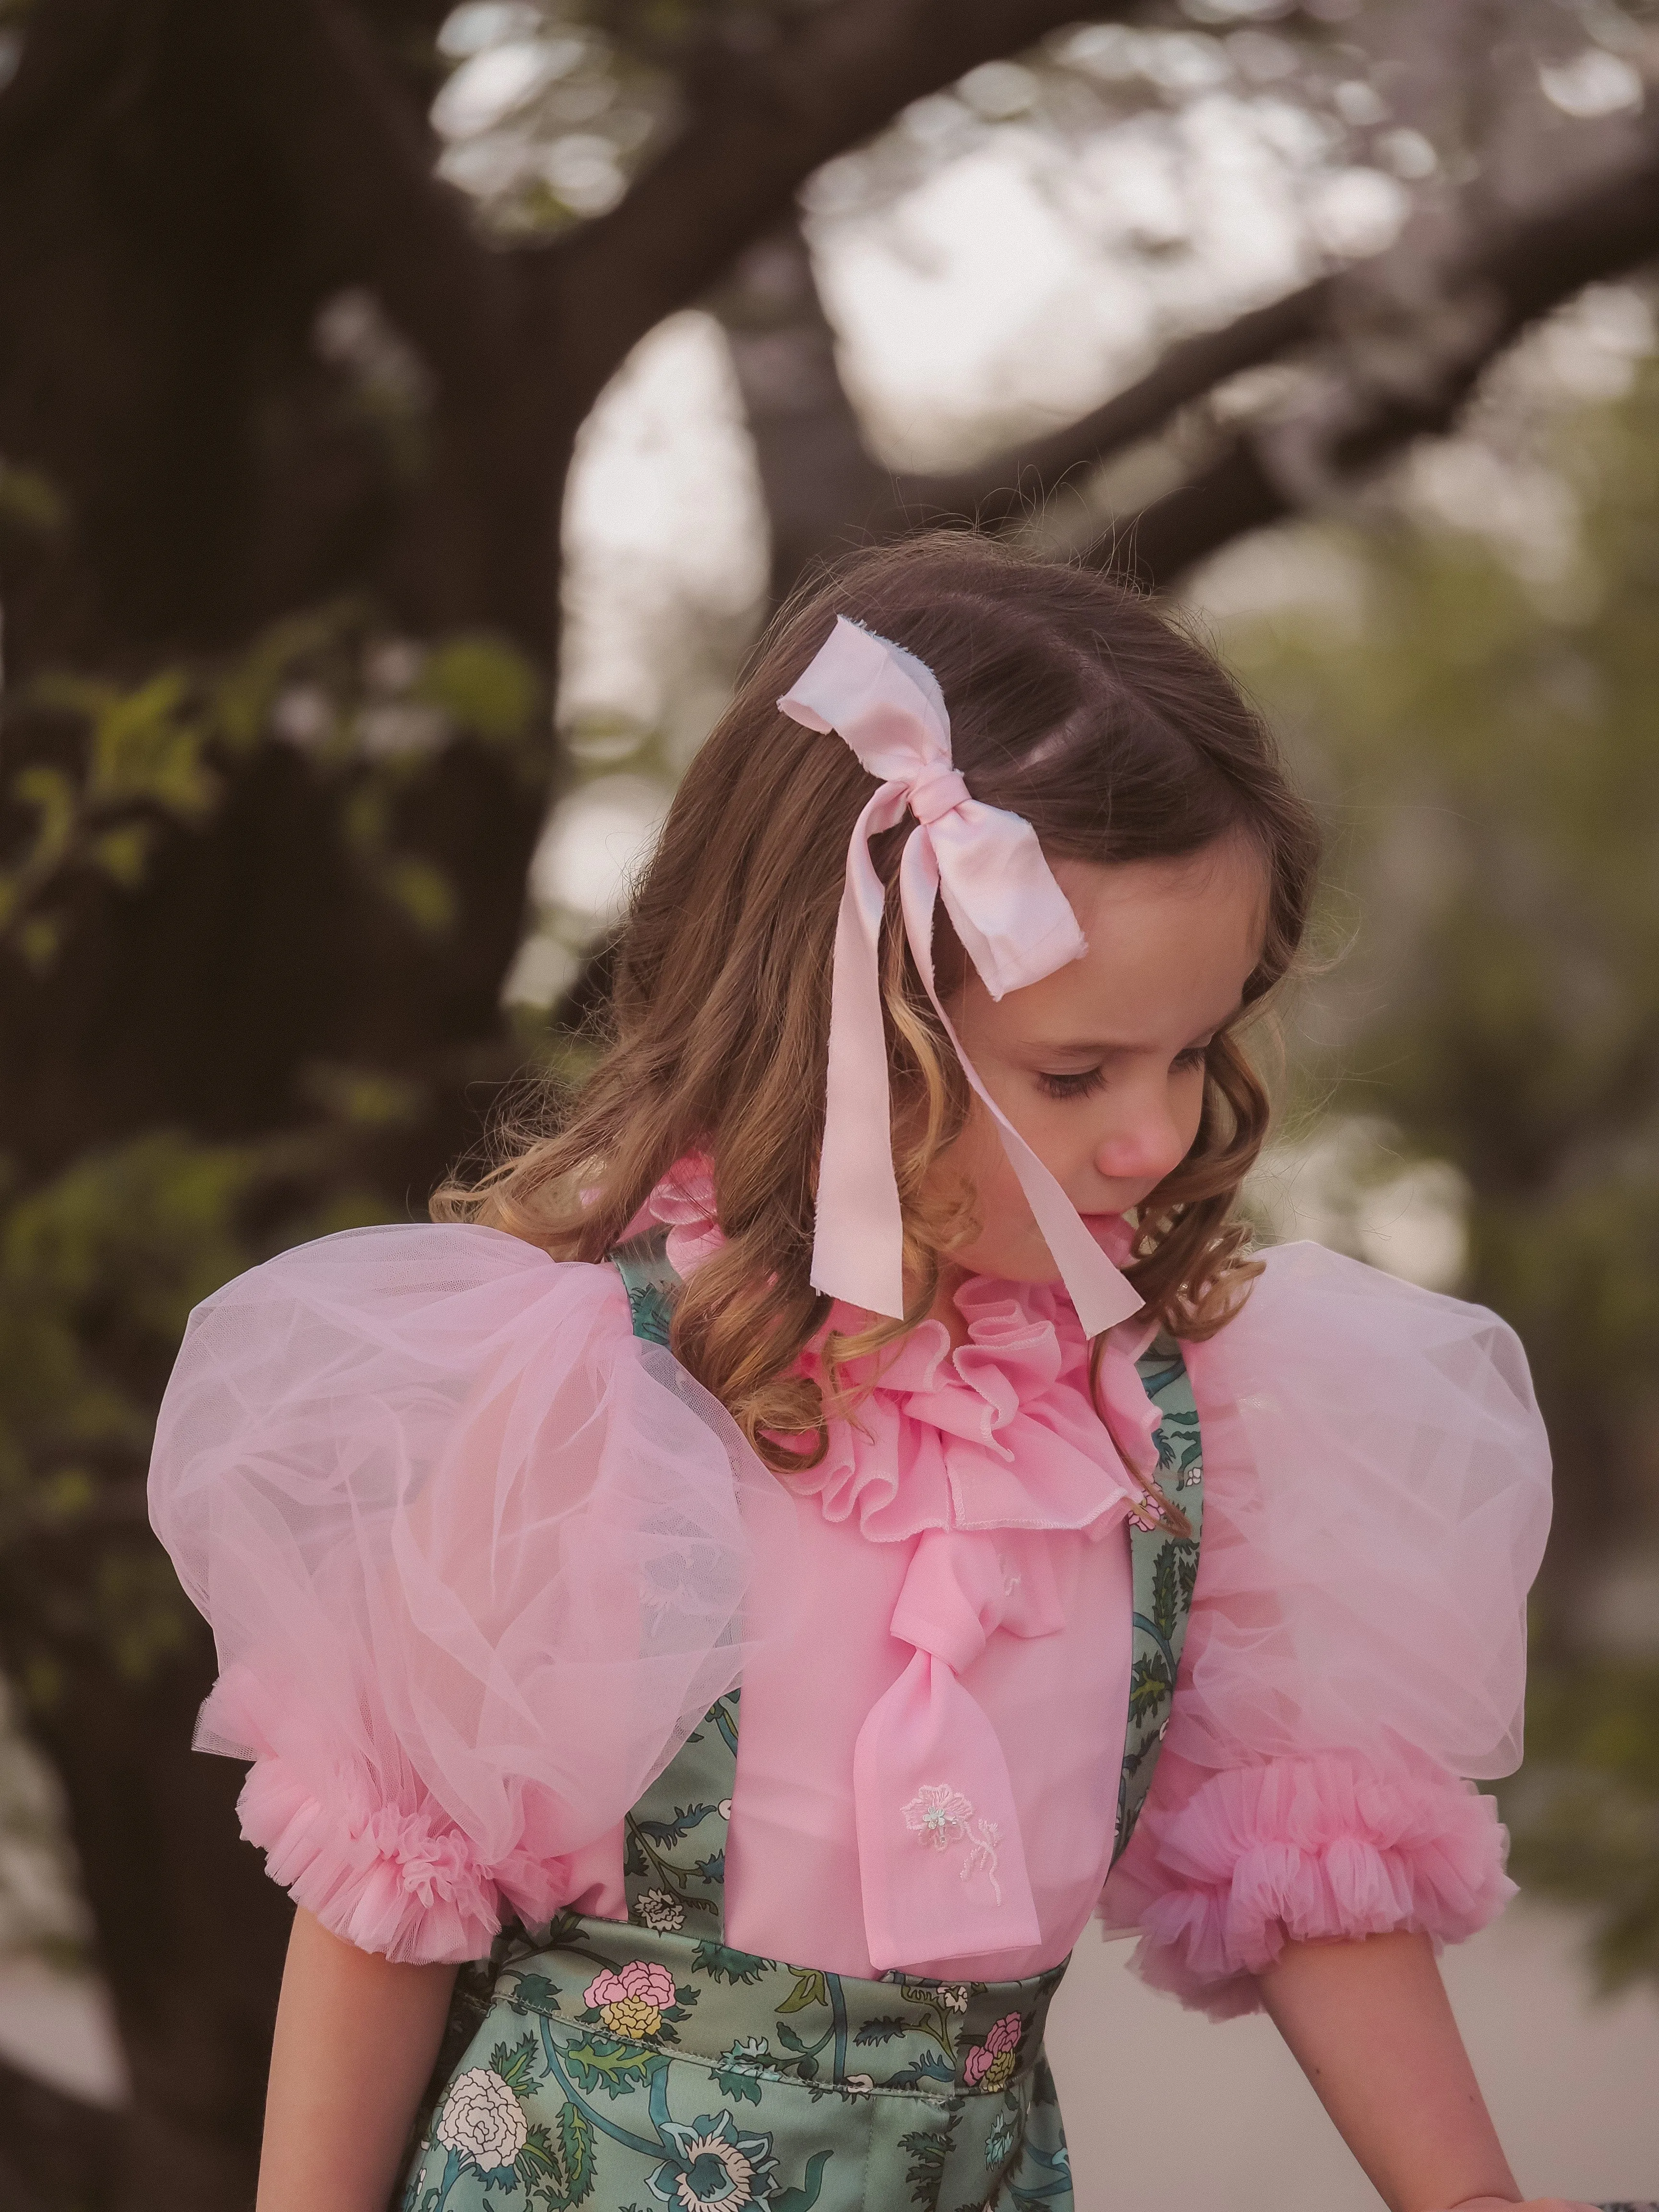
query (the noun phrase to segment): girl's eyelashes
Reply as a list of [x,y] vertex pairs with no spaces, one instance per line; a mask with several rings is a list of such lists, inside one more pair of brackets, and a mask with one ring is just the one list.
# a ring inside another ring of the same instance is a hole
[[1104,1068],[1097,1064],[1094,1068],[1073,1073],[1036,1073],[1036,1079],[1039,1088],[1046,1097],[1059,1100],[1073,1099],[1091,1095],[1104,1086]]
[[[1104,1087],[1106,1078],[1104,1066],[1097,1065],[1092,1068],[1075,1073],[1036,1072],[1035,1079],[1042,1095],[1056,1100],[1076,1099],[1093,1094]],[[1189,1071],[1204,1066],[1211,1039],[1186,1048],[1171,1061],[1171,1073]]]

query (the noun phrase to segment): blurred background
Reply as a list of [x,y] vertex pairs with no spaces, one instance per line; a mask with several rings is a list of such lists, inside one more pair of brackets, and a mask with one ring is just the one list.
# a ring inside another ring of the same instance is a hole
[[[1262,1237],[1309,1236],[1499,1309],[1527,1341],[1560,1467],[1556,1528],[1536,1601],[1528,1760],[1500,1792],[1523,1905],[1449,1964],[1458,2005],[1528,2187],[1610,2197],[1659,2195],[1659,8],[1638,0],[1157,0],[1088,10],[1026,0],[0,0],[0,2212],[228,2212],[248,2203],[285,1909],[233,1821],[240,1769],[186,1749],[212,1647],[146,1529],[142,1482],[153,1412],[189,1306],[236,1271],[303,1237],[410,1217],[520,1069],[580,1071],[608,931],[668,800],[768,610],[812,561],[861,538],[969,521],[1166,590],[1218,646],[1285,733],[1333,836],[1317,976],[1286,1009],[1282,1136],[1250,1193]],[[1060,2017],[1083,2212],[1336,2212],[1374,2200],[1261,2022],[1213,2030],[1142,1991],[1088,1938]]]

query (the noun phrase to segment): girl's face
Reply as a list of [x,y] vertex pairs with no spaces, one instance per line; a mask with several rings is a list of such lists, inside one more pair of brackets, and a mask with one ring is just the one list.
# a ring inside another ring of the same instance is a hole
[[[1261,954],[1267,888],[1263,861],[1243,839],[1226,839],[1184,859],[1100,865],[1061,859],[1052,865],[1088,942],[1087,954],[1042,980],[994,1002],[970,963],[964,988],[947,1006],[966,1052],[990,1096],[1051,1171],[1083,1217],[1115,1217],[1140,1202],[1184,1158],[1197,1134],[1203,1095],[1205,1046],[1239,1011],[1243,988]],[[966,1174],[977,1195],[981,1234],[951,1256],[966,1272],[1032,1283],[1058,1280],[1059,1273],[987,1112],[975,1099],[963,1133],[934,1165],[940,1180]]]

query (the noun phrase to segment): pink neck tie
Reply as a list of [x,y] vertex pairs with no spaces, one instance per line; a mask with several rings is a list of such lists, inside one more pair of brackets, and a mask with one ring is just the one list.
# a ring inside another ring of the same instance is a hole
[[867,1948],[875,1969],[915,1968],[1036,1948],[1042,1939],[1004,1751],[991,1721],[961,1680],[999,1630],[1027,1638],[1051,1634],[1065,1624],[1046,1537],[934,1529],[921,1535],[892,1618],[890,1632],[915,1653],[901,1676],[871,1710],[854,1750],[854,1799]]
[[820,1165],[811,1280],[815,1288],[881,1316],[904,1316],[902,1214],[892,1159],[890,1090],[879,975],[879,934],[884,894],[869,854],[869,839],[913,813],[917,823],[900,860],[901,902],[907,937],[927,990],[972,1089],[994,1120],[1005,1150],[1085,1330],[1094,1336],[1138,1310],[1142,1300],[1106,1255],[1057,1182],[990,1097],[963,1052],[935,988],[931,944],[936,899],[939,898],[992,998],[1042,979],[1087,950],[1075,919],[1030,825],[1020,817],[973,799],[952,761],[945,703],[930,670],[904,650],[842,618],[779,708],[805,727],[839,734],[880,783],[860,814],[850,843],[835,947],[824,1132]]

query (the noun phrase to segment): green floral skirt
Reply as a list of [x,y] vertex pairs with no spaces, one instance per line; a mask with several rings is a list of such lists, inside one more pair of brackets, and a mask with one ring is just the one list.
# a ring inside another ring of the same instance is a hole
[[768,2206],[775,2212],[868,2212],[913,2206],[923,2212],[1009,2212],[1037,2206],[1073,2212],[1070,2172],[1054,2087],[1042,2049],[1045,2014],[1064,1968],[1020,1982],[961,1984],[854,1979],[753,1957],[694,1934],[566,1914],[533,1950],[526,1942],[505,1956],[471,2039],[452,2061],[408,2171],[402,2212],[660,2211]]

